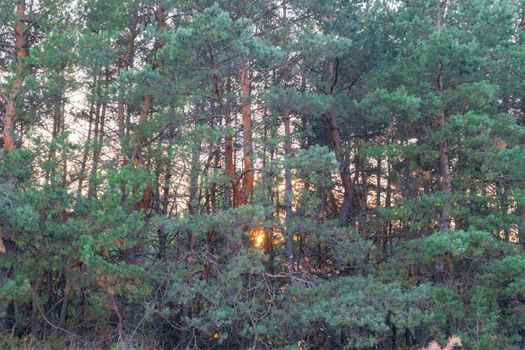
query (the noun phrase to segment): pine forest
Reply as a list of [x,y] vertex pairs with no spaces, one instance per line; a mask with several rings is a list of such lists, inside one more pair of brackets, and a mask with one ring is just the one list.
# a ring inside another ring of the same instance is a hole
[[208,349],[525,350],[525,0],[0,0],[0,349],[109,349],[113,350]]

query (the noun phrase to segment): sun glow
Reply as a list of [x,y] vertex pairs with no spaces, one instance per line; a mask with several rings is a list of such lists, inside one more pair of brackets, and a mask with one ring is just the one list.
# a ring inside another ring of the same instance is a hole
[[253,246],[256,248],[262,249],[264,247],[266,239],[267,234],[264,228],[260,227],[256,227],[251,230],[251,238]]

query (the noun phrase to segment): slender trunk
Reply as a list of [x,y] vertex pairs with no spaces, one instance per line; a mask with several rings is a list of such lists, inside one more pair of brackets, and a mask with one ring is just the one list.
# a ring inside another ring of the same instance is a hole
[[150,112],[153,102],[153,95],[148,95],[144,98],[139,115],[138,126],[135,137],[135,143],[132,158],[135,163],[144,165],[145,161],[143,157],[142,151],[146,138],[142,129],[147,121],[149,112]]
[[[306,216],[309,210],[308,206],[308,202],[307,198],[311,190],[311,185],[308,178],[306,176],[302,176],[302,180],[304,185],[305,201],[301,203],[298,209],[299,216]],[[301,124],[304,135],[301,138],[301,149],[307,150],[311,143],[309,134],[308,129],[309,128],[308,123],[307,117],[303,114],[301,117]],[[303,239],[302,235],[297,235],[298,239],[297,253],[295,255],[295,263],[297,267],[301,266],[301,262],[305,255],[303,252]],[[300,90],[301,94],[304,94],[306,87],[306,79],[303,71],[301,74],[301,86]]]
[[[145,161],[142,153],[142,149],[146,140],[145,137],[143,128],[147,121],[147,119],[153,105],[153,100],[154,98],[152,94],[148,94],[144,99],[141,110],[139,114],[139,117],[137,133],[135,138],[134,147],[132,154],[133,163],[136,165],[144,166]],[[148,184],[144,191],[142,198],[138,205],[139,210],[146,211],[149,207],[153,198],[153,189],[150,183]],[[156,11],[157,27],[160,31],[165,27],[166,19],[165,9],[160,5]],[[157,40],[157,49],[162,49],[164,45],[163,40]],[[160,61],[155,63],[155,68],[159,70],[163,69],[163,65]]]
[[381,180],[382,166],[382,162],[381,158],[378,157],[376,161],[377,161],[376,185],[376,208],[380,208],[381,206],[381,201],[382,189]]
[[[440,218],[440,230],[450,230],[451,226],[451,201],[450,197],[452,190],[450,175],[450,169],[448,153],[448,148],[447,141],[443,140],[440,145],[439,149],[440,157],[441,188],[444,198],[443,206]],[[446,120],[444,113],[439,116],[439,121],[440,129],[443,130],[445,126]]]
[[[230,185],[226,187],[225,194],[225,207],[228,208],[234,207],[235,208],[239,206],[240,198],[240,190],[238,186],[238,181],[237,176],[235,172],[234,157],[233,138],[231,131],[229,131],[225,137],[225,163],[226,173],[230,181]],[[227,128],[231,126],[232,120],[230,112],[228,107],[224,105],[224,101],[220,97],[224,112],[224,123]],[[229,91],[231,87],[228,81],[227,87],[227,91]]]
[[239,205],[243,205],[247,204],[252,193],[254,184],[253,156],[252,133],[251,118],[250,103],[249,99],[250,95],[249,63],[244,61],[241,68],[240,79],[242,107],[241,109],[242,113],[243,133],[244,142],[243,145],[243,162],[244,170],[242,180],[242,187],[239,198],[240,200]]
[[[520,208],[520,214],[519,235],[519,239],[522,246],[525,250],[525,204],[523,204]],[[521,122],[524,127],[525,127],[525,98],[524,96],[522,103],[522,117]],[[525,150],[525,133],[522,137],[521,141],[521,145]]]
[[[188,229],[187,234],[187,239],[186,258],[188,267],[186,275],[186,278],[188,285],[192,285],[193,281],[192,277],[195,269],[196,258],[194,250],[195,242],[194,232],[190,229]],[[190,332],[191,328],[181,327],[179,333],[179,348],[186,348],[187,338]],[[189,299],[182,304],[181,309],[181,319],[186,319],[190,314],[192,310],[193,300]]]
[[368,237],[367,209],[368,195],[368,177],[366,169],[366,161],[364,158],[360,158],[361,168],[361,177],[362,181],[361,186],[361,194],[362,192],[359,219],[359,231],[362,237]]
[[[392,183],[391,179],[392,173],[392,166],[391,162],[389,158],[387,158],[387,180],[385,196],[385,208],[392,208]],[[385,239],[383,252],[386,257],[387,251],[387,246],[389,242],[391,252],[393,247],[392,240],[392,223],[389,219],[385,224]]]
[[[443,134],[439,147],[440,163],[441,185],[442,192],[444,196],[444,201],[440,219],[440,230],[450,230],[451,226],[451,204],[450,197],[452,190],[450,175],[450,169],[448,151],[448,143],[446,138]],[[441,58],[438,63],[438,72],[436,82],[436,90],[440,96],[444,93],[443,74],[444,67]],[[441,14],[442,10],[441,5],[441,0],[436,0],[436,28],[438,35],[441,31]],[[438,121],[439,131],[443,133],[446,125],[447,120],[445,112],[442,109],[437,117]]]
[[[53,122],[51,134],[51,141],[49,147],[49,161],[52,166],[47,170],[45,176],[45,182],[48,184],[53,181],[57,170],[56,163],[56,144],[55,142],[60,131],[60,103],[57,101],[53,108]],[[54,97],[58,100],[58,96]]]
[[[237,190],[236,177],[234,172],[233,153],[233,139],[231,135],[225,135],[225,163],[226,173],[230,181],[230,185],[227,185],[224,192],[225,194],[225,199],[224,203],[226,208],[237,207],[238,203],[237,202]],[[230,117],[225,115],[225,125],[230,125],[231,121]],[[233,198],[231,197],[233,193]]]
[[189,192],[189,197],[188,210],[190,215],[194,215],[198,213],[199,205],[198,190],[200,166],[201,140],[200,137],[192,147],[192,155],[190,169]]
[[[81,165],[78,177],[77,194],[77,208],[80,203],[81,193],[82,195],[83,183],[86,176],[86,172],[88,156],[90,148],[89,146],[91,142],[92,136],[93,125],[94,107],[94,100],[92,100],[90,106],[88,116],[88,132],[86,141],[84,143],[84,147]],[[94,90],[96,83],[96,77],[93,82]]]
[[[266,189],[270,180],[269,176],[268,167],[268,162],[269,140],[268,135],[269,127],[268,129],[270,119],[268,116],[268,106],[264,104],[262,115],[262,124],[263,128],[262,141],[262,149],[261,166],[262,170],[261,175],[261,182]],[[264,203],[265,205],[269,205],[271,203],[269,199],[271,197],[265,192]],[[265,78],[263,90],[267,90],[268,86],[266,79]]]
[[[230,130],[227,131],[224,137],[225,142],[224,145],[225,172],[229,179],[229,184],[226,185],[224,189],[224,208],[238,207],[239,192],[235,173],[233,147],[233,136]],[[223,114],[224,126],[227,129],[231,126],[232,120],[229,109],[224,100],[222,86],[222,84],[217,74],[213,73],[213,78],[215,98],[220,109]],[[210,60],[212,70],[216,70],[215,59],[211,46],[208,46],[208,53]],[[226,87],[227,93],[231,89],[229,80]]]
[[168,213],[168,208],[170,192],[170,185],[172,177],[172,163],[173,155],[172,157],[173,149],[174,130],[171,125],[168,133],[169,137],[169,143],[167,153],[166,171],[165,173],[164,180],[162,188],[161,211],[162,214],[167,215]]
[[[27,66],[26,61],[28,55],[28,51],[26,37],[26,33],[27,29],[24,22],[26,18],[25,13],[26,11],[25,0],[16,0],[16,6],[17,18],[14,30],[15,36],[16,69],[10,92],[8,94],[6,106],[6,111],[2,119],[2,123],[3,129],[2,134],[5,153],[7,154],[16,149],[15,137],[14,132],[16,120],[18,116],[17,105],[17,100],[20,94],[24,81]],[[0,232],[0,253],[6,250],[4,243],[4,234]],[[12,187],[15,187],[17,181],[15,177],[9,176],[9,182]]]
[[93,154],[92,159],[92,164],[89,176],[88,183],[88,197],[91,198],[95,196],[94,183],[96,174],[96,170],[98,165],[96,164],[98,160],[96,156],[96,149],[99,136],[100,122],[100,111],[101,107],[99,94],[101,90],[97,84],[96,92],[93,97],[96,101],[95,105],[94,114],[95,120],[94,118],[92,153]]
[[[12,87],[7,96],[6,110],[2,119],[2,133],[5,153],[7,154],[15,150],[16,146],[14,133],[16,120],[18,116],[17,105],[17,100],[21,94],[21,90],[23,85],[27,67],[26,60],[28,56],[28,44],[26,38],[27,29],[25,24],[26,16],[26,5],[25,0],[16,0],[16,11],[17,17],[14,30],[15,32],[15,42],[16,64]],[[0,231],[0,253],[6,252],[6,247],[4,244],[4,233]],[[10,175],[9,180],[10,185],[14,188],[16,184],[16,179]],[[12,246],[9,243],[7,247]]]
[[[376,184],[376,199],[375,203],[376,219],[376,233],[381,236],[377,238],[378,252],[384,252],[385,243],[386,241],[382,223],[380,210],[382,206],[381,204],[382,188],[381,182],[382,168],[382,161],[380,157],[375,160],[377,161]],[[377,253],[376,257],[378,263],[381,259],[381,253]]]
[[37,270],[36,274],[37,276],[33,286],[31,288],[31,336],[33,339],[37,339],[39,329],[38,318],[40,312],[40,308],[38,304],[40,297],[40,290],[42,283],[42,279],[41,272]]
[[[439,157],[441,181],[441,188],[444,198],[442,211],[440,217],[440,231],[447,231],[451,229],[451,201],[450,197],[452,190],[450,175],[450,169],[448,151],[448,143],[444,134],[442,138],[439,148]],[[436,258],[435,267],[435,273],[434,280],[441,283],[451,270],[451,257],[449,253],[444,253]],[[441,58],[438,63],[438,71],[436,81],[436,89],[440,97],[444,91],[443,76],[444,68]],[[441,31],[441,17],[442,9],[441,0],[436,0],[436,28],[438,35]],[[444,110],[440,110],[438,117],[437,115],[439,131],[443,134],[447,122],[447,118]]]
[[14,126],[18,115],[17,106],[17,99],[23,85],[26,68],[26,60],[28,56],[27,43],[26,38],[25,13],[26,8],[25,4],[25,0],[17,0],[16,5],[17,19],[14,30],[15,34],[16,69],[13,83],[7,99],[6,112],[3,119],[3,130],[4,148],[7,154],[8,153],[15,149]]
[[155,200],[152,206],[157,214],[159,213],[161,208],[160,194],[161,188],[161,176],[163,168],[164,167],[163,162],[167,157],[162,153],[163,146],[163,142],[162,138],[158,138],[157,142],[157,146],[155,154],[155,168],[154,193],[154,198]]
[[72,287],[71,282],[71,277],[69,271],[65,270],[65,286],[63,292],[63,297],[62,301],[60,314],[59,319],[59,326],[63,328],[67,327],[66,326],[66,323],[68,307],[69,299]]
[[[274,190],[275,185],[274,180],[276,177],[276,169],[275,164],[277,155],[277,151],[276,147],[272,144],[269,151],[270,155],[269,180],[267,187],[269,201],[271,205],[276,205],[280,203],[279,192]],[[274,121],[272,121],[270,131],[270,138],[273,140],[277,139],[278,127]]]
[[213,260],[212,260],[215,250],[214,251],[215,243],[215,235],[216,237],[215,231],[209,229],[206,233],[206,246],[207,254],[204,266],[203,277],[204,280],[207,281],[211,275],[213,266]]
[[[300,118],[303,135],[301,138],[301,149],[305,150],[309,149],[311,143],[308,129],[309,129],[307,117],[306,115],[302,114]],[[301,72],[301,81],[300,94],[304,94],[306,87],[306,80],[304,72]],[[309,193],[311,184],[306,176],[302,176],[302,180],[304,184],[304,189],[305,193]],[[305,215],[307,211],[307,204],[306,206],[307,201],[304,203],[302,203],[299,209],[301,215]]]
[[88,193],[89,198],[97,198],[97,178],[98,168],[101,152],[103,142],[104,132],[106,105],[106,101],[100,102],[101,96],[100,85],[97,90],[96,98],[97,100],[97,106],[95,116],[95,121],[93,138],[93,142],[92,165],[89,178]]
[[31,313],[31,338],[33,339],[37,339],[38,333],[38,319],[39,313],[38,300],[40,296],[38,291],[39,287],[38,285],[36,288],[31,290],[32,294]]
[[[292,176],[290,166],[285,163],[285,217],[286,227],[285,242],[286,256],[289,265],[288,268],[293,271],[294,255],[293,248],[292,217],[292,203],[293,197]],[[290,117],[290,113],[288,105],[288,98],[286,98],[283,114],[284,124],[284,152],[285,159],[289,159],[292,155],[291,142]],[[288,73],[288,66],[286,63],[284,67],[282,86],[285,90],[286,97],[288,97],[287,87]],[[286,56],[284,60],[288,60]]]
[[[292,269],[294,260],[293,253],[293,237],[291,225],[292,223],[292,204],[293,194],[292,179],[291,170],[289,165],[285,165],[285,209],[286,231],[285,243],[286,247],[286,254],[288,261],[290,265],[289,268]],[[291,157],[291,140],[290,121],[290,117],[288,111],[286,111],[284,116],[285,142],[285,158]]]
[[[133,162],[136,166],[145,167],[145,160],[143,154],[142,154],[145,141],[145,137],[142,129],[147,121],[147,117],[151,109],[153,101],[153,95],[147,95],[144,100],[142,106],[139,116],[138,128],[136,133],[135,144],[133,152],[132,157]],[[143,196],[138,205],[138,209],[145,212],[149,207],[151,203],[153,196],[153,188],[149,183],[144,190]]]
[[329,125],[331,130],[330,133],[331,140],[333,144],[334,153],[339,164],[339,172],[344,193],[342,206],[340,210],[339,219],[339,226],[346,226],[350,213],[352,199],[353,185],[350,173],[350,169],[348,160],[344,156],[341,139],[335,118],[332,114],[327,114]]
[[[500,181],[496,181],[495,183],[496,199],[498,203],[498,207],[501,217],[505,217],[509,212],[508,197],[508,189],[507,182],[504,180]],[[504,224],[503,226],[504,238],[506,241],[510,241],[510,230],[508,225]],[[455,220],[455,228],[458,229],[458,222],[459,221]]]
[[[330,130],[330,138],[333,144],[333,149],[337,160],[339,164],[339,172],[344,192],[342,206],[339,215],[339,219],[338,221],[340,226],[345,226],[349,218],[351,206],[353,187],[350,171],[349,163],[346,158],[343,151],[342,142],[335,115],[331,112],[326,114],[326,115]],[[329,94],[333,94],[335,85],[336,85],[338,77],[338,58],[330,59],[329,65],[330,81]]]
[[[129,27],[129,33],[128,40],[126,46],[126,52],[122,61],[121,69],[126,70],[133,66],[133,62],[135,49],[135,40],[138,33],[137,24],[137,19],[138,15],[136,9],[132,15],[132,19],[131,23]],[[118,131],[119,142],[120,142],[122,153],[124,157],[124,163],[127,163],[125,139],[125,130],[126,126],[125,119],[125,105],[121,98],[118,102],[117,109]]]
[[[62,150],[62,173],[61,186],[66,189],[67,183],[68,168],[67,157],[67,149],[63,147]],[[60,104],[60,114],[61,124],[60,128],[62,132],[65,132],[66,128],[65,113],[65,107],[64,94],[64,90],[61,95]],[[63,75],[62,77],[62,86],[65,87],[65,83],[63,80]]]
[[[218,187],[216,182],[214,181],[212,184],[210,191],[210,209],[211,213],[216,213],[218,209],[217,198],[217,191]],[[214,156],[213,164],[215,170],[219,167],[221,153],[218,149],[214,151]]]
[[111,286],[107,286],[106,289],[113,311],[116,314],[117,318],[117,328],[118,342],[120,343],[123,339],[123,318],[118,305],[118,302],[115,296],[114,288]]
[[[81,336],[85,328],[85,318],[87,306],[87,296],[88,284],[90,283],[82,279],[80,279],[78,283],[78,288],[77,297],[74,306],[75,314],[72,318],[75,322],[76,333],[80,334]],[[79,274],[88,274],[86,265],[83,263],[79,263]]]

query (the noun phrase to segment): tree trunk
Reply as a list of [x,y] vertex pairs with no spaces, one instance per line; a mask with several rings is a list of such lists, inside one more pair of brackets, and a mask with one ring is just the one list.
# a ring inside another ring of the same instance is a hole
[[[127,70],[133,66],[134,55],[135,49],[135,40],[138,33],[137,24],[137,19],[138,15],[136,10],[134,10],[132,16],[132,20],[129,27],[129,33],[128,40],[126,46],[126,52],[122,61],[120,69]],[[122,153],[124,158],[123,164],[127,163],[127,158],[125,140],[125,130],[126,126],[125,119],[125,105],[121,98],[118,102],[117,109],[118,131],[118,135]]]
[[339,216],[339,226],[346,226],[350,213],[353,187],[350,172],[349,162],[345,159],[341,143],[342,144],[339,131],[337,127],[337,123],[334,116],[330,113],[327,115],[330,128],[330,137],[333,144],[334,153],[339,164],[339,172],[344,192],[343,201]]
[[[387,158],[387,180],[385,196],[385,208],[391,208],[392,206],[392,163],[390,159],[391,158]],[[386,257],[387,251],[387,245],[389,242],[391,253],[392,253],[393,248],[392,225],[391,220],[388,220],[385,224],[385,239],[384,253]]]
[[[228,130],[224,137],[224,150],[225,170],[230,182],[224,187],[224,207],[226,208],[237,207],[239,203],[239,199],[240,195],[237,184],[237,180],[235,172],[234,162],[233,141],[233,136],[229,130]],[[232,120],[230,111],[224,100],[222,86],[222,84],[217,74],[213,74],[214,91],[216,100],[223,115],[224,125],[227,128],[231,126]],[[208,52],[210,59],[211,67],[214,72],[216,68],[215,63],[215,57],[213,53],[212,48],[208,45]],[[226,90],[230,91],[230,81],[227,82]]]
[[[451,226],[451,205],[450,196],[452,191],[450,175],[450,169],[448,151],[448,143],[446,138],[443,134],[439,147],[440,163],[441,187],[444,198],[443,206],[440,218],[440,230],[450,230]],[[444,93],[443,74],[443,69],[444,69],[442,60],[440,58],[438,65],[438,72],[436,82],[436,90],[440,96]],[[436,0],[436,29],[439,35],[441,31],[441,0]],[[437,117],[438,121],[439,131],[444,132],[447,120],[445,112],[442,109]]]
[[59,326],[65,329],[66,325],[67,313],[70,294],[72,289],[70,272],[66,270],[64,273],[65,273],[65,286],[63,291],[63,295],[60,314],[59,319]]
[[27,43],[26,39],[25,12],[26,8],[25,4],[25,0],[17,0],[16,5],[17,19],[14,30],[15,30],[15,42],[16,64],[16,69],[13,83],[7,99],[6,112],[3,119],[3,128],[4,148],[7,153],[15,149],[14,130],[14,125],[17,118],[17,98],[23,85],[26,68],[26,60],[28,56]]
[[[154,98],[152,94],[148,94],[143,101],[141,110],[139,114],[138,128],[135,136],[135,140],[132,155],[132,160],[135,165],[144,166],[144,158],[142,154],[142,149],[146,140],[145,139],[143,128],[147,121],[147,119],[152,107]],[[150,183],[148,184],[144,191],[142,198],[138,205],[139,210],[146,211],[149,207],[153,198],[153,189]],[[165,9],[160,5],[156,11],[157,27],[160,30],[164,28],[166,23],[166,18]],[[164,45],[163,40],[157,40],[157,49],[162,49]],[[155,68],[161,71],[163,65],[160,61],[155,63]]]
[[[286,256],[289,270],[293,270],[294,265],[293,236],[291,224],[292,224],[292,203],[293,197],[292,176],[290,166],[285,163],[285,191],[284,195],[285,203],[285,219],[286,227],[285,242]],[[287,81],[288,79],[288,66],[285,62],[284,68],[282,86],[285,91],[286,100],[284,101],[285,105],[283,113],[284,125],[284,154],[286,161],[292,156],[292,150],[291,145],[290,114],[288,103]],[[286,56],[284,60],[288,60]]]
[[[330,129],[330,138],[333,144],[333,149],[337,160],[339,164],[339,172],[344,192],[343,201],[338,220],[340,226],[345,226],[348,221],[350,213],[352,197],[353,187],[350,170],[349,163],[346,158],[343,151],[341,137],[339,132],[336,118],[332,112],[328,112],[326,116]],[[338,58],[329,60],[330,85],[328,92],[332,96],[338,77]]]
[[242,187],[239,198],[239,205],[243,205],[247,204],[252,193],[254,184],[253,153],[250,103],[249,99],[250,95],[249,64],[245,60],[242,64],[240,76],[241,95],[242,105],[241,112],[242,110],[243,136],[244,140],[243,147],[243,162],[244,170],[242,180]]
[[168,155],[166,165],[166,170],[162,187],[162,191],[161,206],[160,211],[161,209],[161,214],[166,215],[169,213],[168,209],[170,193],[170,185],[172,177],[172,158],[173,158],[172,154],[174,146],[173,147],[174,139],[174,131],[173,126],[170,126],[168,134],[169,138],[169,142],[168,146],[167,155]]
[[[87,162],[90,148],[88,147],[91,142],[93,129],[93,117],[95,112],[94,100],[92,100],[90,104],[88,115],[88,131],[86,140],[84,143],[84,147],[80,169],[78,177],[77,193],[76,206],[78,208],[80,201],[82,193],[83,185],[86,175]],[[95,76],[93,83],[93,90],[96,91],[97,80]]]
[[[194,233],[191,228],[187,228],[187,236],[186,259],[188,268],[186,274],[186,278],[187,284],[191,286],[193,282],[193,275],[195,268],[196,261],[195,244],[195,240]],[[185,300],[181,306],[181,319],[183,320],[187,318],[192,310],[193,300],[189,299]],[[179,348],[186,348],[187,338],[190,332],[191,328],[187,328],[183,327],[180,327],[179,334]],[[198,179],[198,169],[194,168],[194,164],[197,168],[199,164],[195,165],[193,162],[194,158],[192,160],[192,169],[197,171],[197,181]],[[193,211],[192,210],[191,202],[188,207],[189,211]],[[198,154],[194,150],[193,155]],[[198,162],[200,158],[196,158],[196,162]],[[198,150],[200,154],[200,144]]]
[[[89,179],[88,194],[89,198],[97,198],[97,178],[98,168],[104,137],[106,106],[107,105],[106,101],[100,102],[101,96],[100,85],[99,85],[96,96],[97,100],[97,106],[96,110],[94,131],[93,140],[93,147],[92,166]],[[109,82],[108,72],[106,69],[105,86],[107,86]]]
[[[23,85],[27,66],[26,61],[28,54],[28,44],[26,40],[26,33],[27,29],[24,22],[26,18],[25,13],[26,11],[25,0],[16,0],[16,8],[17,18],[14,29],[15,39],[16,69],[12,86],[7,98],[6,111],[2,119],[2,123],[3,129],[2,134],[5,153],[7,154],[15,150],[16,146],[14,133],[15,123],[18,116],[17,107],[17,99],[20,94],[20,91]],[[0,232],[0,254],[10,249],[11,244],[7,244],[7,250],[4,241],[4,232]],[[17,181],[15,177],[9,176],[9,184],[14,188]],[[10,243],[15,243],[12,239]]]
[[[376,176],[376,194],[375,192],[376,198],[375,204],[376,218],[376,229],[377,235],[380,235],[377,240],[378,247],[378,251],[383,251],[385,242],[385,239],[382,224],[380,211],[381,207],[381,200],[382,186],[381,182],[382,168],[382,161],[380,157],[377,157],[376,162],[377,169]],[[380,254],[377,254],[377,261],[380,262]]]
[[194,215],[198,213],[199,205],[198,190],[200,167],[201,142],[201,138],[199,136],[197,141],[196,139],[195,143],[192,147],[192,155],[190,169],[189,192],[189,197],[188,210],[190,215]]
[[[443,134],[439,149],[439,157],[441,181],[441,188],[444,198],[442,211],[440,217],[440,231],[447,231],[451,229],[451,201],[450,196],[452,191],[450,173],[450,169],[448,153],[448,143],[446,138]],[[435,273],[434,280],[441,283],[451,270],[451,258],[449,253],[445,253],[438,256],[435,263]],[[443,76],[444,67],[441,58],[438,63],[438,72],[436,80],[436,90],[441,97],[444,91]],[[436,0],[436,28],[438,35],[441,31],[441,17],[442,9],[441,0]],[[443,133],[447,122],[445,111],[441,110],[437,116],[439,132]]]
[[[525,249],[525,204],[523,204],[520,208],[520,222],[518,232],[519,230],[519,239],[522,247]],[[522,116],[521,123],[525,128],[525,98],[524,96],[522,103]],[[522,146],[525,150],[525,133],[522,137],[521,142],[521,148]]]
[[366,167],[367,166],[366,161],[364,158],[359,157],[360,166],[362,183],[361,184],[361,202],[358,222],[359,228],[359,232],[361,236],[367,238],[368,236],[367,210],[368,194],[368,177]]
[[[289,165],[285,165],[285,209],[286,231],[285,243],[286,249],[286,256],[290,265],[289,268],[293,270],[293,265],[294,259],[293,254],[293,237],[291,223],[292,225],[292,205],[293,193],[291,169]],[[285,158],[288,159],[291,157],[291,142],[290,117],[287,109],[284,114],[285,144]]]

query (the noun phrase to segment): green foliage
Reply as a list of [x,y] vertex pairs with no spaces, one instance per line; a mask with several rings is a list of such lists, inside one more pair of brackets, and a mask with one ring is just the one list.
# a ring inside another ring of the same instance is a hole
[[317,145],[314,145],[306,150],[302,150],[292,158],[288,160],[288,166],[293,169],[297,170],[300,176],[310,183],[320,188],[327,188],[332,186],[333,182],[333,175],[337,170],[336,160],[334,154],[325,147]]
[[[171,349],[420,349],[434,339],[444,344],[449,334],[458,334],[466,349],[516,350],[525,347],[525,192],[525,158],[524,145],[525,37],[522,0],[314,1],[204,1],[130,0],[115,2],[96,0],[25,2],[24,20],[18,21],[23,1],[0,1],[0,112],[4,129],[12,117],[15,148],[8,153],[0,136],[0,348]],[[23,37],[29,57],[14,50]],[[23,36],[15,37],[15,25],[25,28]],[[446,222],[446,209],[450,209],[451,225]]]

